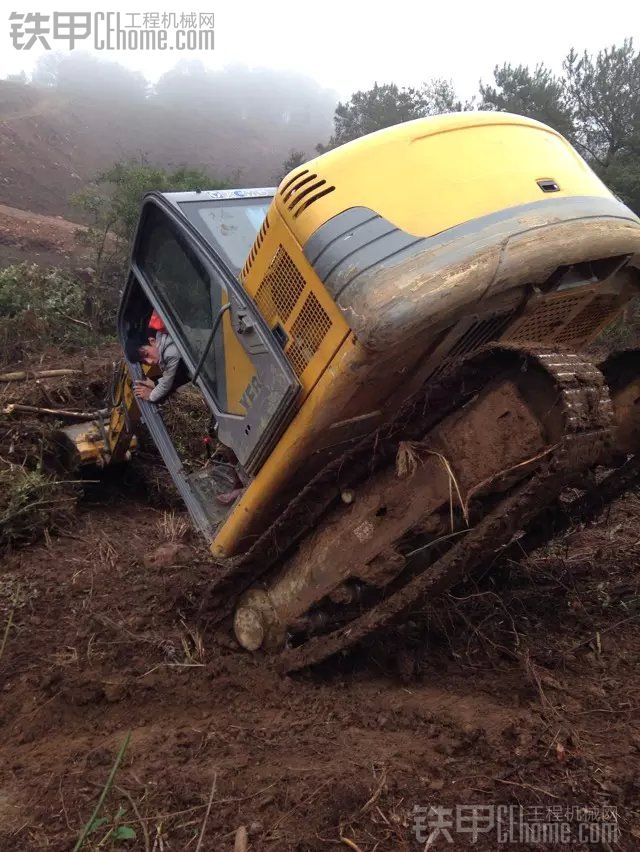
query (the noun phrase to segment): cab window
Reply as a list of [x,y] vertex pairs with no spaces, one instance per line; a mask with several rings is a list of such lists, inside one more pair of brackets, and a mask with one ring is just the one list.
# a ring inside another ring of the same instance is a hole
[[[220,282],[211,279],[214,274],[207,270],[185,237],[161,211],[153,205],[149,205],[144,221],[136,257],[138,267],[152,289],[157,295],[169,317],[173,317],[184,348],[188,351],[194,364],[198,363],[208,340],[214,317],[220,308],[222,296]],[[202,376],[216,393],[220,391],[218,377],[222,375],[222,335],[218,334],[202,368]]]
[[237,276],[244,264],[258,232],[264,221],[271,199],[267,198],[246,198],[242,199],[227,198],[216,200],[199,200],[180,203],[180,208],[190,222],[218,252]]

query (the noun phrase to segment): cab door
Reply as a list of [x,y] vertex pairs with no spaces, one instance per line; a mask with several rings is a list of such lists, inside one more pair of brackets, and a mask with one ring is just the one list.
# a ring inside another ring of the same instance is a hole
[[215,250],[187,220],[160,195],[153,194],[145,198],[132,255],[132,271],[152,304],[160,311],[190,373],[201,390],[216,419],[219,439],[232,449],[248,473],[255,473],[267,456],[282,430],[292,416],[295,399],[300,388],[297,378],[277,342],[243,287]]

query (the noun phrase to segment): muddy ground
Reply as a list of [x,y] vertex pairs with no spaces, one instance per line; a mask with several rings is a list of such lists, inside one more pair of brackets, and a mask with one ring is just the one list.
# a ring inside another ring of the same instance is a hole
[[[550,822],[570,808],[571,849],[640,849],[640,494],[633,490],[592,520],[577,525],[525,559],[499,559],[488,573],[414,615],[403,634],[387,635],[352,653],[294,678],[277,675],[266,659],[241,653],[225,635],[215,634],[201,605],[216,569],[201,544],[191,538],[185,518],[165,482],[159,462],[148,455],[145,461],[87,485],[76,509],[57,532],[3,556],[0,579],[0,850],[71,850],[94,810],[123,742],[132,735],[85,849],[230,850],[246,829],[249,850],[398,850],[466,848],[473,838],[468,822],[455,826],[466,805],[525,806],[530,817]],[[414,806],[448,808],[451,839],[414,834]],[[579,842],[575,808],[589,806],[596,822],[608,807],[620,832],[616,839],[597,828],[593,837],[607,842]],[[497,843],[496,830],[483,831],[479,824],[475,849],[559,848],[559,843]],[[144,559],[158,543],[188,544],[173,564],[153,568]]]

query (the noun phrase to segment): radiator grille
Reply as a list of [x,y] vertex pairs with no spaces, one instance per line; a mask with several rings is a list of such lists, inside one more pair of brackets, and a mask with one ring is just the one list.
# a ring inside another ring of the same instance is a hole
[[434,378],[446,372],[453,363],[456,358],[474,351],[490,341],[499,339],[502,333],[511,319],[514,312],[495,316],[476,321],[470,326],[455,343],[446,355],[444,359],[429,376]]
[[569,315],[577,309],[585,300],[585,294],[578,292],[568,294],[560,294],[549,297],[539,304],[530,315],[524,317],[508,336],[510,340],[527,340],[539,342],[550,341],[556,341]]
[[614,294],[600,294],[584,307],[560,333],[556,341],[566,344],[577,343],[588,340],[592,335],[614,318],[619,306],[619,298]]
[[450,350],[449,357],[455,357],[472,352],[487,343],[498,338],[506,326],[512,315],[510,314],[491,317],[476,322],[463,334]]
[[533,312],[521,320],[508,335],[509,340],[522,341],[551,342],[575,346],[585,343],[614,317],[619,307],[619,298],[617,294],[603,293],[594,295],[593,291],[575,291],[570,293],[559,293],[548,297],[535,308]]
[[267,272],[256,293],[255,301],[258,308],[272,329],[278,322],[286,333],[288,341],[285,347],[285,353],[289,359],[297,376],[301,376],[332,327],[331,319],[320,303],[316,295],[308,290],[305,280],[293,260],[284,247],[280,245]]
[[309,293],[300,312],[293,323],[291,329],[291,341],[285,351],[298,377],[300,377],[319,348],[331,327],[331,320],[313,293]]
[[284,324],[288,320],[305,287],[305,281],[284,247],[280,246],[269,269],[258,289],[255,298],[256,304],[267,321],[272,326],[278,317]]

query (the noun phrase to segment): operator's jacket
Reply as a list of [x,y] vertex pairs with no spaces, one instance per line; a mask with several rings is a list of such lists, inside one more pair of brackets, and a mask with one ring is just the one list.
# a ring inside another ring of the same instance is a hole
[[163,374],[149,395],[149,402],[158,403],[166,399],[169,394],[187,381],[186,369],[176,346],[167,333],[158,332],[156,336],[156,342],[159,352],[159,366]]

